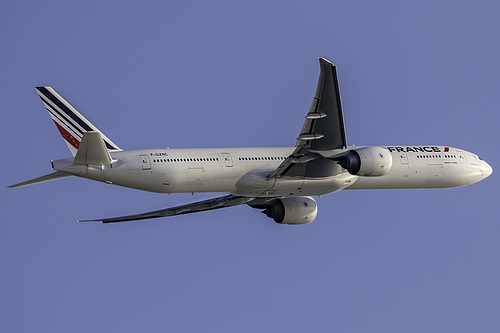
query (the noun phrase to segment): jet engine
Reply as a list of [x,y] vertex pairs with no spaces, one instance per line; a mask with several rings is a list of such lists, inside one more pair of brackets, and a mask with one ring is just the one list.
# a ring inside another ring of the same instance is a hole
[[388,150],[382,147],[365,147],[360,149],[351,150],[344,154],[338,157],[334,157],[333,159],[338,161],[342,168],[347,169],[348,172],[353,175],[364,176],[382,176],[387,174],[390,170],[392,166],[392,156]]
[[262,213],[271,218],[277,223],[281,224],[298,225],[311,223],[317,217],[317,202],[311,197],[286,197],[284,198],[276,199],[266,206]]

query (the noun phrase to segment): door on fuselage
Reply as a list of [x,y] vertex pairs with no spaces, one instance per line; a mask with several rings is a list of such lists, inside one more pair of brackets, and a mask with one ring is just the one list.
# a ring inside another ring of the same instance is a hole
[[151,165],[149,157],[146,155],[140,155],[141,164],[142,166],[142,170],[149,170],[151,169]]
[[226,167],[233,167],[233,163],[231,155],[228,153],[222,153],[222,157],[224,161]]
[[404,152],[399,152],[400,160],[402,165],[408,165],[409,163],[407,154]]
[[461,164],[466,164],[467,162],[466,158],[464,153],[460,152],[459,155],[460,160]]

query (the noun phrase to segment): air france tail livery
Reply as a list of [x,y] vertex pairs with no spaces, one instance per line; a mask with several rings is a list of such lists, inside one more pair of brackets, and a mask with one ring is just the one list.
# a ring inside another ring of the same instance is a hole
[[312,197],[345,190],[390,189],[449,188],[472,184],[488,177],[492,172],[492,168],[475,154],[459,149],[440,145],[418,146],[376,146],[356,147],[347,145],[336,68],[330,61],[320,58],[320,74],[315,96],[294,147],[266,148],[171,149],[122,150],[50,87],[36,87],[37,92],[74,157],[51,161],[53,173],[34,179],[10,186],[19,187],[72,176],[86,178],[106,183],[147,191],[163,193],[182,193],[223,192],[223,196],[170,208],[133,215],[82,221],[120,222],[163,217],[204,211],[245,204],[258,209],[278,223],[295,225],[311,223],[317,216],[317,203]]

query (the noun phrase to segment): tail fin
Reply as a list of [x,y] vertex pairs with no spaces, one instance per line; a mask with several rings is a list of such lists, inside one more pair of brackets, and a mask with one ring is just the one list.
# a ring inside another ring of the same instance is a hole
[[121,149],[109,139],[93,125],[83,116],[64,99],[52,88],[47,86],[42,87],[36,87],[37,92],[65,141],[73,156],[76,156],[79,147],[83,137],[83,134],[87,132],[100,132],[104,143],[108,151],[120,151]]

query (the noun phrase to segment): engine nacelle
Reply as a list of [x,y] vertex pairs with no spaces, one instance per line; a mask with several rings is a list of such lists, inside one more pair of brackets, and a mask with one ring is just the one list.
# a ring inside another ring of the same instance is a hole
[[364,176],[382,176],[388,174],[392,167],[392,156],[388,150],[382,147],[366,147],[352,150],[351,150],[337,159],[343,168],[348,170],[349,173],[353,175]]
[[281,224],[298,225],[311,223],[317,217],[317,202],[311,197],[287,197],[275,200],[261,212],[273,219],[277,223]]

